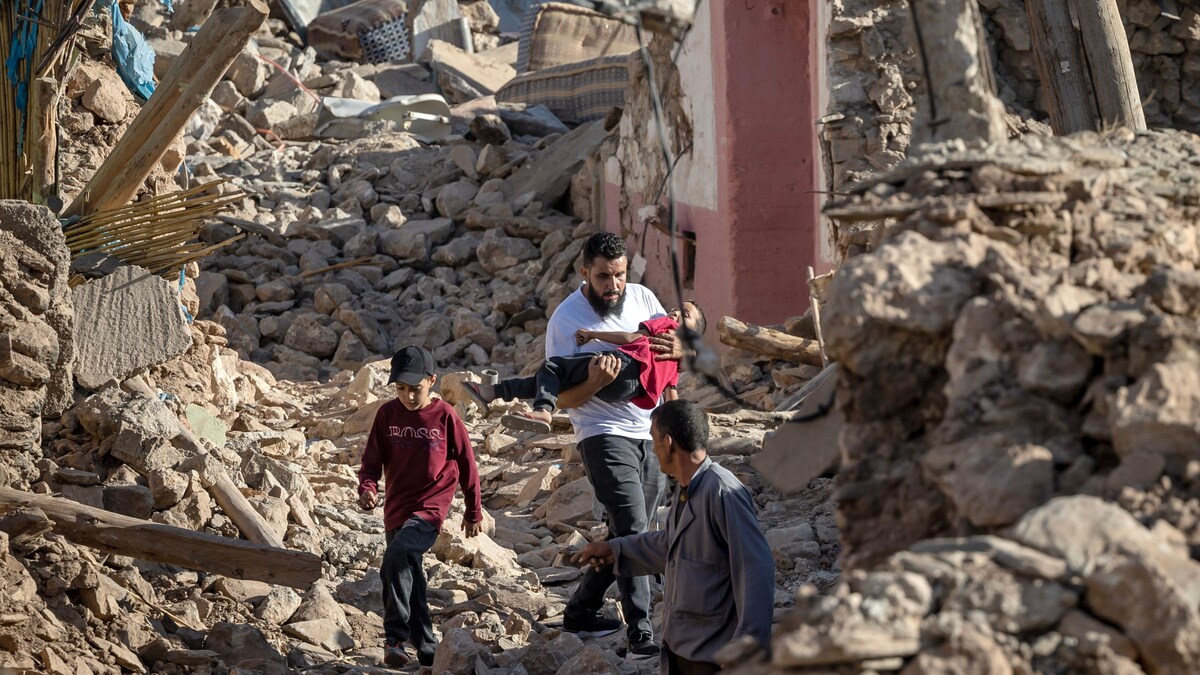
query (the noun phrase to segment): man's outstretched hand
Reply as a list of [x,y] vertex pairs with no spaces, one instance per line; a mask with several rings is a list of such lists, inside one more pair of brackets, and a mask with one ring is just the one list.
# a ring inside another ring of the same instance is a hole
[[360,493],[358,503],[361,509],[368,511],[372,510],[377,505],[378,501],[376,492],[370,491]]
[[483,521],[475,522],[468,522],[464,520],[463,527],[464,535],[468,538],[473,538],[480,534],[483,530]]
[[676,331],[670,331],[653,336],[649,338],[651,350],[655,355],[655,361],[674,360],[680,360],[684,358],[686,354],[682,338],[678,335]]
[[599,568],[607,565],[611,565],[614,561],[612,549],[607,541],[599,541],[590,543],[571,557],[572,562],[579,564],[586,564],[598,569]]

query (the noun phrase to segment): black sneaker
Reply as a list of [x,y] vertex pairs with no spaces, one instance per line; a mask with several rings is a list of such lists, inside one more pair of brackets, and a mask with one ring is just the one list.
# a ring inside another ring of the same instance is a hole
[[384,654],[384,664],[390,668],[403,668],[409,661],[409,657],[405,651],[402,643],[396,640],[389,639],[385,641]]
[[638,660],[647,659],[658,656],[660,652],[659,646],[654,642],[653,637],[650,633],[640,632],[629,637],[629,645],[627,655],[630,660]]
[[590,638],[606,636],[619,630],[624,625],[620,620],[606,618],[597,613],[575,616],[569,615],[564,617],[563,624],[563,631],[574,634],[581,638]]
[[434,661],[436,649],[436,644],[433,648],[426,650],[418,650],[417,655],[418,662],[421,666],[432,667]]

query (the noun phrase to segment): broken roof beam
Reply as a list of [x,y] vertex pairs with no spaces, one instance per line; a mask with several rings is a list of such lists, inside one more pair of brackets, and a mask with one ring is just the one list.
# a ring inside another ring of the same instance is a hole
[[0,487],[0,516],[27,507],[39,508],[53,523],[53,531],[73,542],[107,552],[148,561],[214,573],[233,578],[259,581],[305,589],[321,577],[321,558],[316,555],[203,533],[130,517],[81,504],[70,500]]
[[742,322],[732,317],[726,316],[716,325],[721,343],[772,358],[800,364],[823,366],[823,361],[820,346],[817,341],[794,336],[772,329]]
[[67,210],[65,216],[82,215],[126,206],[178,136],[188,120],[206,99],[268,15],[270,9],[260,0],[247,0],[244,6],[219,10],[212,14],[173,65],[107,158]]

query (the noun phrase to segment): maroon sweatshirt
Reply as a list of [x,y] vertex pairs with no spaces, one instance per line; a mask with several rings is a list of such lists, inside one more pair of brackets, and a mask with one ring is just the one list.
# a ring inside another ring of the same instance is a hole
[[384,520],[387,531],[399,528],[412,516],[418,516],[440,529],[449,511],[456,484],[461,485],[466,502],[466,521],[479,522],[483,519],[479,476],[467,429],[452,407],[443,400],[435,398],[423,409],[411,412],[398,400],[389,401],[378,410],[366,445],[359,474],[359,492],[377,492],[379,478],[384,475],[386,492]]

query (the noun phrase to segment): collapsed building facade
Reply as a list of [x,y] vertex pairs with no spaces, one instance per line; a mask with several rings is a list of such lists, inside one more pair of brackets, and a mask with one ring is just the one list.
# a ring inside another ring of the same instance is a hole
[[[745,339],[721,354],[721,378],[744,399],[780,415],[741,410],[698,376],[682,392],[713,410],[713,455],[752,488],[777,566],[775,651],[769,663],[728,654],[730,668],[747,672],[1189,673],[1200,659],[1196,552],[1200,542],[1200,404],[1195,157],[1187,67],[1200,41],[1196,11],[1168,12],[1157,2],[1118,2],[1142,91],[1160,93],[1144,110],[1153,132],[1114,130],[1051,139],[1021,2],[982,2],[980,18],[1011,142],[973,151],[951,143],[917,157],[912,151],[925,87],[906,2],[704,3],[681,47],[657,36],[646,44],[662,99],[686,281],[712,313],[780,325],[770,349]],[[667,299],[673,294],[661,204],[668,189],[645,61],[622,52],[624,112],[566,124],[529,106],[496,104],[507,78],[529,88],[544,74],[519,68],[518,45],[495,35],[499,19],[479,1],[454,3],[475,36],[476,55],[434,40],[426,62],[383,65],[338,61],[301,47],[281,18],[269,18],[139,189],[171,191],[181,179],[231,203],[199,231],[204,246],[226,245],[160,279],[152,270],[70,262],[81,239],[43,207],[7,201],[0,210],[0,374],[2,471],[0,665],[54,672],[369,672],[379,664],[381,519],[354,510],[354,471],[374,412],[389,397],[382,360],[398,343],[427,345],[447,371],[440,392],[469,422],[484,477],[487,535],[467,541],[449,524],[428,558],[442,641],[434,672],[629,673],[656,669],[618,659],[616,641],[584,643],[553,626],[578,574],[564,553],[604,534],[570,434],[512,434],[473,407],[457,386],[484,366],[517,373],[538,363],[548,314],[572,290],[582,238],[605,228],[625,234],[646,265],[640,276]],[[827,354],[835,363],[839,466],[783,495],[752,462],[824,361],[798,344],[817,344],[804,267],[837,271],[817,286]],[[143,107],[105,60],[105,25],[83,30],[88,58],[64,91],[64,197],[77,197]],[[455,137],[432,142],[356,119],[349,138],[317,138],[321,97],[384,99],[439,92],[449,101]],[[176,16],[143,1],[131,13],[158,53],[165,77],[213,3],[178,3]],[[177,551],[136,536],[146,523],[175,528]],[[249,579],[237,556],[257,556],[259,576]],[[810,75],[790,88],[780,70]]]

